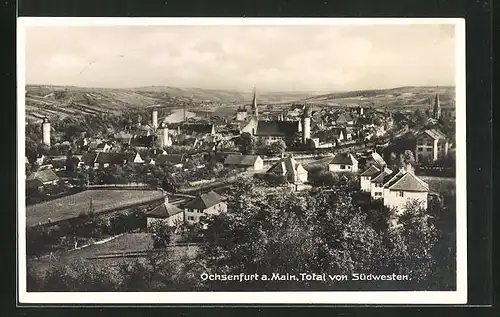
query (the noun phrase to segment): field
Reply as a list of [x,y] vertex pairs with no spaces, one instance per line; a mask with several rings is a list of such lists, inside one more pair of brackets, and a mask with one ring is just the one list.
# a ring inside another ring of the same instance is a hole
[[[43,276],[48,269],[53,265],[58,264],[62,264],[69,265],[81,261],[88,264],[112,267],[119,266],[121,263],[134,261],[137,258],[121,257],[117,257],[102,259],[95,259],[95,257],[112,253],[132,252],[143,251],[151,251],[153,248],[153,242],[150,233],[132,233],[118,236],[111,241],[100,244],[96,244],[74,250],[64,252],[51,258],[49,255],[38,258],[32,258],[27,260],[29,264],[39,276]],[[195,256],[198,249],[196,246],[176,246],[167,248],[167,253],[172,257],[181,259],[187,257],[191,257]]]
[[26,207],[26,227],[37,225],[39,223],[46,223],[49,219],[53,222],[76,217],[83,212],[88,212],[91,200],[95,214],[104,211],[152,201],[161,199],[163,195],[162,191],[146,190],[88,190],[76,194],[33,205]]
[[419,178],[426,182],[429,186],[430,191],[442,194],[443,193],[455,192],[456,190],[456,179],[454,178],[443,177],[423,176],[419,176]]

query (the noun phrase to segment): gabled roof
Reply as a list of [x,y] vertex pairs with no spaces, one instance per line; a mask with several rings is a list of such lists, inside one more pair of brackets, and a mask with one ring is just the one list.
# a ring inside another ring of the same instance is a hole
[[428,183],[427,184],[421,180],[411,172],[407,172],[399,175],[386,186],[389,190],[400,191],[423,192],[429,191]]
[[168,218],[175,215],[184,212],[181,209],[171,204],[167,203],[162,203],[162,204],[156,207],[147,213],[147,217],[156,218]]
[[372,177],[371,182],[374,183],[378,183],[382,184],[386,183],[383,181],[390,175],[392,175],[392,173],[388,173],[390,172],[384,170],[377,174],[373,176]]
[[93,165],[98,155],[98,153],[87,153],[83,155],[81,161],[84,162],[85,165]]
[[215,126],[213,124],[203,123],[188,123],[190,124],[186,124],[182,125],[181,129],[187,133],[199,133],[210,134]]
[[178,164],[182,164],[184,160],[184,154],[160,154],[155,158],[155,162],[158,164],[168,164],[168,163],[176,165]]
[[152,147],[154,143],[154,136],[152,135],[148,135],[150,136],[137,136],[133,137],[130,141],[130,145],[136,147]]
[[267,173],[277,173],[282,175],[284,174],[286,175],[297,171],[297,170],[301,164],[297,163],[295,159],[291,157],[287,157],[281,159],[268,169]]
[[222,196],[221,196],[213,191],[197,196],[196,198],[188,202],[184,205],[185,208],[192,209],[199,209],[203,210],[209,208],[222,202],[223,200]]
[[101,152],[103,153],[98,153],[98,155],[95,161],[95,163],[106,164],[122,164],[127,163],[131,161],[133,161],[136,156],[136,153],[119,153]]
[[347,153],[337,153],[332,159],[329,164],[335,164],[350,165],[354,165],[357,161],[351,154]]
[[405,172],[401,171],[402,170],[399,170],[395,171],[391,172],[393,173],[389,173],[384,177],[383,182],[384,187],[389,187],[397,181]]
[[366,170],[362,173],[361,172],[360,176],[372,176],[377,174],[381,171],[376,166],[372,165]]
[[48,169],[47,170],[43,170],[35,172],[34,172],[26,179],[29,180],[37,180],[44,184],[58,180],[59,180],[59,177],[52,170]]
[[258,121],[257,124],[255,135],[260,136],[286,136],[290,137],[299,131],[299,127],[300,121]]
[[224,162],[225,165],[248,166],[253,166],[259,157],[260,156],[254,155],[245,155],[231,154],[226,157],[226,158]]
[[440,131],[436,129],[429,129],[424,131],[418,136],[425,135],[423,134],[427,135],[433,139],[438,140],[448,139],[447,138],[447,136],[443,133]]

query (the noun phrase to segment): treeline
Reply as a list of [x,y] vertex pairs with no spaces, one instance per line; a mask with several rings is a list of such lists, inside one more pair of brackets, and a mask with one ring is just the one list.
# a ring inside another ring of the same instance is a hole
[[[292,192],[285,188],[275,188],[272,192],[255,184],[256,180],[248,181],[242,180],[225,193],[228,197],[228,213],[218,216],[209,217],[204,220],[207,229],[201,231],[204,244],[195,259],[181,259],[169,253],[149,258],[127,265],[127,269],[114,270],[111,275],[111,268],[86,271],[74,270],[70,267],[58,267],[48,272],[45,278],[37,282],[33,276],[29,277],[33,289],[70,291],[97,290],[159,291],[164,290],[250,290],[379,290],[453,290],[455,286],[455,228],[454,223],[455,207],[452,196],[431,201],[426,212],[415,202],[408,203],[404,214],[398,218],[393,210],[388,210],[377,204],[360,207],[351,199],[352,191],[347,185],[334,186],[328,191],[313,190],[306,192]],[[296,274],[304,272],[346,274],[356,273],[387,274],[407,274],[410,281],[400,281],[339,283],[304,281],[261,281],[253,283],[202,281],[199,274],[238,274],[242,272],[272,275],[277,272]],[[91,282],[83,284],[79,280]],[[111,276],[116,280],[110,281]]]

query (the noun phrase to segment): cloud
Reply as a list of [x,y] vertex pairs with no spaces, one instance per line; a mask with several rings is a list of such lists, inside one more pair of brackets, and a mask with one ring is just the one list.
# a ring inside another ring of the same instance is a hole
[[[454,73],[454,27],[439,25],[406,25],[368,26],[153,26],[61,27],[30,27],[27,31],[26,59],[27,83],[87,86],[124,87],[156,85],[182,86],[229,89],[251,89],[254,84],[264,90],[342,90],[390,87],[408,85],[453,85]],[[92,60],[96,61],[80,75],[80,70]]]

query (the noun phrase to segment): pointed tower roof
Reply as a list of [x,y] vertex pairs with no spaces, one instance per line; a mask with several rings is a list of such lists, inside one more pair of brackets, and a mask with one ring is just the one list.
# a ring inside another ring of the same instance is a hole
[[253,93],[252,107],[253,109],[257,108],[256,90],[256,88],[254,84]]

